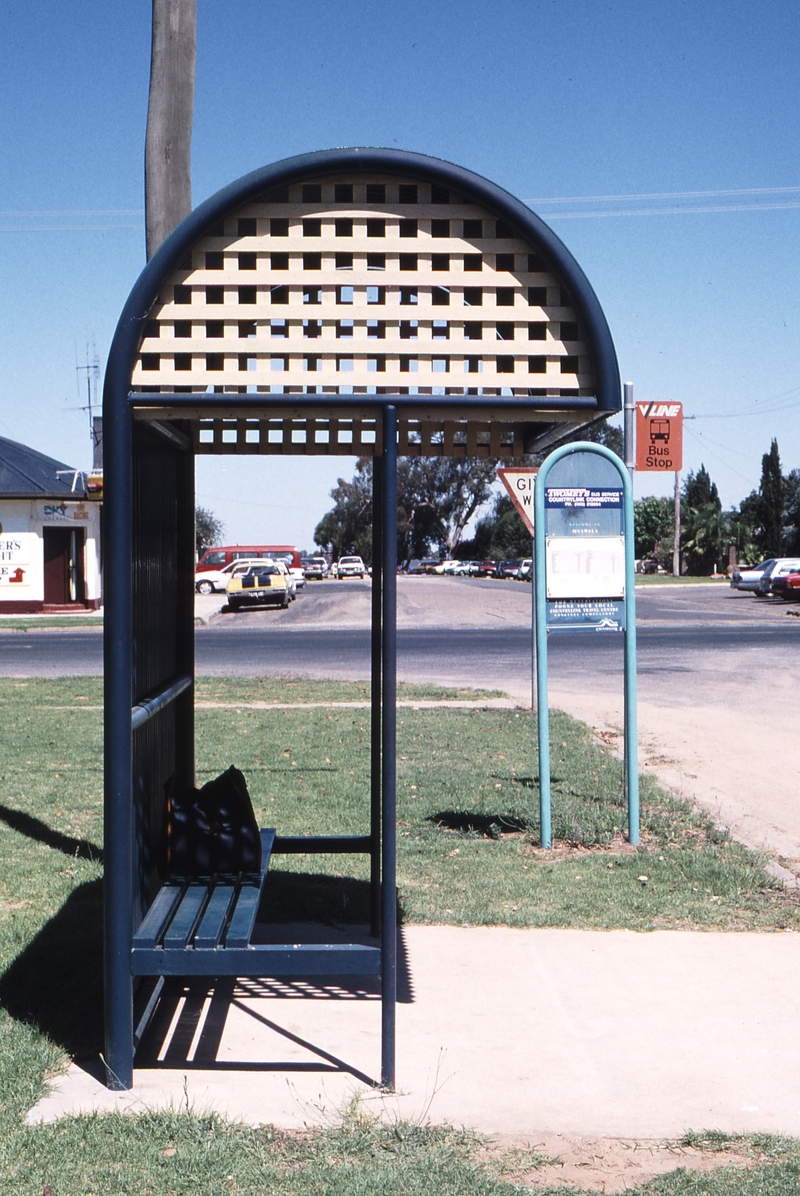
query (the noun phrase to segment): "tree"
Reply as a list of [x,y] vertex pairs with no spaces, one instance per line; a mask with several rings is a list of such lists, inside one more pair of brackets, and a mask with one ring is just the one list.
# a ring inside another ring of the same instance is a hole
[[639,559],[654,558],[665,565],[671,562],[674,538],[674,503],[672,499],[650,496],[634,502],[635,554]]
[[340,477],[330,495],[334,500],[334,507],[319,522],[314,533],[314,540],[322,549],[331,553],[334,560],[338,560],[341,555],[359,554],[367,564],[372,564],[372,459],[362,457],[357,461],[355,476],[350,483]]
[[[398,526],[398,558],[405,559],[426,556],[434,549],[451,557],[460,543],[465,527],[480,506],[489,498],[495,475],[495,461],[457,458],[401,457],[398,462],[397,512]],[[320,521],[314,533],[315,542],[323,549],[331,552],[335,559],[344,554],[356,553],[371,562],[372,482],[372,458],[360,458],[352,482],[340,479],[331,494],[335,505]]]
[[686,562],[687,570],[691,575],[704,575],[713,571],[727,544],[727,525],[716,485],[712,481],[703,463],[698,471],[689,473],[684,484],[681,507],[681,552]]
[[712,505],[716,510],[721,510],[721,505],[716,484],[711,481],[710,476],[702,463],[697,473],[690,472],[684,482],[683,497],[688,507],[695,509],[700,509]]
[[565,438],[561,443],[569,443],[573,441],[586,441],[603,445],[611,450],[619,457],[624,460],[624,437],[622,428],[609,424],[608,420],[597,421]]
[[800,556],[800,469],[792,469],[785,478],[784,524],[783,529],[783,538],[784,552],[790,556]]
[[736,507],[732,508],[728,515],[728,543],[735,546],[737,561],[744,564],[754,564],[762,558],[757,539],[757,533],[760,526],[759,496],[757,491],[753,491]]
[[759,503],[760,529],[758,535],[759,546],[765,557],[778,557],[782,554],[783,541],[784,502],[786,495],[786,484],[782,474],[777,440],[773,439],[768,453],[762,456],[762,474],[759,489]]
[[164,240],[191,210],[191,150],[196,52],[196,18],[197,0],[152,0],[151,65],[145,155],[146,254],[149,260]]
[[224,530],[224,524],[211,511],[198,506],[195,511],[195,538],[198,557],[208,548],[218,544]]
[[504,559],[529,558],[532,553],[532,539],[530,533],[507,494],[502,493],[495,496],[492,510],[478,521],[473,539],[460,544],[457,554],[460,559]]

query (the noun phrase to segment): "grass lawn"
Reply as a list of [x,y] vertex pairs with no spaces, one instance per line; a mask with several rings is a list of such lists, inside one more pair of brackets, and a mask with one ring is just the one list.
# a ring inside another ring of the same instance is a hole
[[0,617],[0,630],[46,630],[50,628],[69,628],[102,627],[104,623],[102,615],[83,614],[81,615],[60,615],[4,616]]
[[[96,1053],[101,1016],[102,739],[100,678],[0,680],[3,739],[0,845],[0,1195],[101,1193],[210,1193],[488,1193],[507,1196],[523,1181],[476,1152],[476,1140],[455,1131],[369,1125],[352,1118],[341,1127],[302,1136],[255,1130],[185,1113],[69,1118],[51,1127],[24,1127],[20,1120],[69,1057]],[[800,928],[799,904],[763,871],[763,862],[646,778],[642,778],[643,846],[636,851],[625,844],[621,764],[580,724],[560,714],[552,720],[553,853],[538,848],[538,796],[534,722],[521,710],[403,709],[398,714],[398,873],[402,916],[410,921],[537,926],[625,927],[641,930],[664,926],[739,929]],[[337,683],[212,679],[198,684],[198,768],[201,781],[234,763],[245,773],[260,821],[286,834],[365,832],[369,766],[369,711],[307,704],[366,700],[367,687]],[[332,916],[344,921],[367,917],[364,859],[311,857],[303,874],[303,857],[278,857],[268,882],[267,901],[279,917]],[[772,1145],[722,1188],[708,1177],[662,1177],[647,1192],[760,1194],[800,1190],[797,1148]],[[404,686],[403,699],[472,698],[475,692]],[[297,704],[293,709],[264,709],[275,702]]]

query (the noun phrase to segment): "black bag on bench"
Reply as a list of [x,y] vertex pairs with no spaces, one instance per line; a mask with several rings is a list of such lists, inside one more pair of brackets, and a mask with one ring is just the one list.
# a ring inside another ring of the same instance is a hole
[[169,876],[208,876],[219,873],[259,872],[261,864],[261,839],[244,775],[232,765],[228,770],[215,779],[208,782],[199,790],[182,782],[176,773],[166,784],[165,834],[165,873]]

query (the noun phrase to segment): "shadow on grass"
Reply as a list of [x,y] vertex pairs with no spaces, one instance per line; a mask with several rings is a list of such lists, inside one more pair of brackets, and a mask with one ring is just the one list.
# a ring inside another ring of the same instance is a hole
[[12,829],[35,841],[43,843],[73,858],[103,862],[103,849],[87,840],[73,838],[55,830],[39,819],[25,812],[0,804],[0,818]]
[[16,1020],[35,1026],[74,1057],[85,1058],[96,1054],[102,1047],[103,1006],[102,983],[102,879],[97,879],[77,886],[57,914],[47,922],[0,978],[0,1005]]
[[[370,887],[368,881],[351,877],[271,868],[268,872],[258,920],[270,922],[320,922],[328,925],[370,923]],[[400,919],[400,910],[398,905],[398,922]]]
[[486,814],[454,810],[447,810],[432,814],[425,820],[435,824],[438,828],[496,839],[501,838],[503,834],[517,833],[535,830],[539,824],[531,818],[503,813]]

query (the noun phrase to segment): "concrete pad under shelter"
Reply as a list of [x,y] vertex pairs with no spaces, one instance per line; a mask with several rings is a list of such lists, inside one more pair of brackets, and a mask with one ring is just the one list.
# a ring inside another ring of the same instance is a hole
[[800,1135],[800,935],[516,929],[409,925],[402,930],[405,971],[397,1012],[397,1095],[384,1095],[369,1083],[379,1077],[380,1003],[370,986],[241,980],[212,994],[200,989],[171,1000],[144,1040],[130,1093],[111,1093],[101,1084],[98,1071],[73,1065],[29,1114],[30,1123],[80,1111],[190,1106],[250,1122],[298,1127],[336,1117],[356,1092],[362,1094],[365,1108],[386,1117],[464,1124],[483,1132],[521,1135],[552,1133],[637,1138],[674,1138],[688,1128]]

